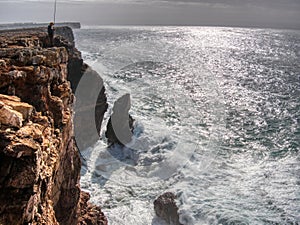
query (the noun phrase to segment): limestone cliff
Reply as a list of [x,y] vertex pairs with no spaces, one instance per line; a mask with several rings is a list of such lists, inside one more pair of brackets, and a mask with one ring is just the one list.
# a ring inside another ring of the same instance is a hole
[[[89,195],[81,191],[79,184],[81,164],[78,150],[75,143],[73,117],[74,91],[82,75],[88,67],[82,61],[80,54],[74,46],[74,41],[71,29],[67,28],[62,28],[56,31],[68,39],[59,36],[55,37],[55,47],[50,47],[46,32],[43,28],[32,29],[6,32],[0,32],[0,224],[6,225],[29,224],[43,224],[47,225],[62,224],[107,224],[107,220],[99,208],[88,203]],[[99,130],[107,105],[103,88],[98,97],[98,105],[91,108],[96,112],[96,122]],[[89,139],[87,145],[93,144]],[[72,82],[73,92],[69,82]]]

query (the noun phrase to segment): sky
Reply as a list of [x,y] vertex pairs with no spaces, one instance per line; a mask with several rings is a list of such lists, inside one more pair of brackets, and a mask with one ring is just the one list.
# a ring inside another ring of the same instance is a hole
[[[57,0],[56,22],[72,21],[81,22],[82,25],[188,25],[192,26],[197,25],[229,26],[256,27],[289,28],[300,29],[300,0]],[[53,20],[54,8],[54,4],[55,0],[0,0],[0,23],[23,22],[48,22]]]

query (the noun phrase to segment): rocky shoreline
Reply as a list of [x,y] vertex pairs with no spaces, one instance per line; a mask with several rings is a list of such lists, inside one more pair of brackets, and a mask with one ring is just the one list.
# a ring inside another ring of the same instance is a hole
[[[103,81],[99,74],[84,63],[80,53],[75,47],[72,29],[68,27],[57,27],[54,42],[54,47],[51,47],[45,28],[36,28],[0,31],[0,225],[18,225],[23,224],[42,225],[107,225],[108,221],[100,207],[89,203],[90,195],[80,190],[80,176],[81,166],[80,151],[94,144],[98,139],[104,114],[108,106]],[[116,101],[108,124],[106,133],[108,144],[124,145],[131,140],[134,120],[129,114],[130,104],[130,97],[128,93]],[[180,224],[175,194],[165,193],[157,198],[154,202],[154,210],[156,215],[170,224]]]
[[[86,70],[88,71],[92,79],[102,79],[84,63],[79,52],[75,47],[73,34],[71,28],[65,27],[59,27],[54,42],[54,47],[50,47],[47,34],[44,28],[39,28],[4,31],[0,31],[0,224],[6,225],[29,224],[107,224],[107,220],[100,208],[89,203],[89,195],[80,190],[80,173],[81,165],[80,154],[75,142],[74,133],[74,93],[80,79]],[[107,107],[104,86],[99,92],[96,105],[90,107],[95,109],[96,127],[100,129],[104,113]],[[81,142],[87,146],[93,144],[99,137],[90,137],[87,143]],[[82,132],[89,129],[83,120],[81,128]],[[87,105],[84,109],[90,109]]]

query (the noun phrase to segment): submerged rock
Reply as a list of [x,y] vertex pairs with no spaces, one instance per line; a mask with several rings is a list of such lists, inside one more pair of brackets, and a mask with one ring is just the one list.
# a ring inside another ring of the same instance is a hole
[[158,197],[154,202],[154,209],[157,216],[162,219],[166,221],[168,224],[173,225],[181,225],[181,223],[179,221],[178,207],[177,206],[175,200],[176,200],[176,196],[172,193],[170,192],[166,192]]
[[132,139],[133,127],[133,122],[134,122],[133,118],[129,115],[129,111],[131,106],[130,94],[125,94],[117,100],[114,104],[113,108],[113,112],[108,122],[107,126],[107,130],[105,134],[108,140],[108,143],[113,144],[119,144],[124,146],[129,143]]

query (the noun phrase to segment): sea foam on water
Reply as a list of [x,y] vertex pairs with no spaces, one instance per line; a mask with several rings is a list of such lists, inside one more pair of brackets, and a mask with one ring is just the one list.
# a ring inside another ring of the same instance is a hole
[[300,97],[299,82],[293,82],[300,73],[299,58],[299,32],[256,29],[203,27],[137,27],[100,28],[75,30],[77,47],[83,52],[83,56],[103,78],[111,108],[116,99],[126,93],[130,93],[132,106],[130,113],[136,121],[134,138],[127,148],[115,147],[109,150],[104,136],[94,148],[89,148],[82,153],[87,159],[88,171],[82,170],[82,187],[91,193],[93,201],[102,204],[111,224],[161,224],[165,223],[154,216],[153,201],[161,194],[170,190],[177,194],[181,223],[186,224],[295,224],[300,221],[299,179]]

